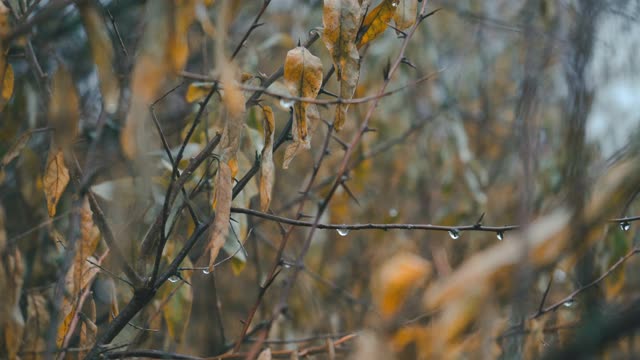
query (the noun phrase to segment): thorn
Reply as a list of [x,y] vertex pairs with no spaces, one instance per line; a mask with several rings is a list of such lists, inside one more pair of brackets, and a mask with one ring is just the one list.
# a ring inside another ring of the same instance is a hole
[[401,63],[405,64],[409,66],[414,69],[417,69],[417,67],[409,60],[405,57],[404,56],[401,60]]
[[266,23],[256,23],[258,24],[254,24],[251,28],[251,30],[253,30],[259,27],[264,25]]
[[424,15],[421,15],[419,19],[420,22],[429,17],[433,15],[439,11],[443,9],[442,8],[438,8]]
[[301,45],[301,41],[299,37],[297,44],[298,47],[302,46]]
[[373,128],[371,128],[367,126],[364,130],[363,133],[372,132],[377,132],[377,129]]
[[307,218],[311,218],[314,216],[308,215],[305,214],[300,212],[301,213],[297,213],[299,214],[297,215],[299,219]]
[[349,196],[349,197],[355,201],[358,206],[361,206],[360,202],[358,200],[355,196],[347,186],[343,180],[341,183],[341,185],[346,192]]
[[389,75],[391,64],[389,59],[387,59],[387,63],[383,69],[383,78],[385,81],[389,80]]
[[328,95],[335,98],[338,98],[338,95],[332,93],[328,91],[323,88],[322,87],[319,91],[319,93]]
[[338,137],[336,135],[332,135],[332,138],[340,145],[343,150],[344,151],[348,150],[348,145]]
[[390,24],[387,24],[388,27],[390,27],[395,30],[398,35],[398,38],[402,39],[407,37],[407,36],[406,32],[405,32]]
[[485,215],[485,212],[483,212],[474,225],[474,227],[478,228],[482,226],[482,221]]

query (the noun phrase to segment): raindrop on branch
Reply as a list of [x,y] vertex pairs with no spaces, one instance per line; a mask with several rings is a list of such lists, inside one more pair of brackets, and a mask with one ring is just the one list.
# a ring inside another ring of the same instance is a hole
[[619,225],[620,229],[624,231],[629,231],[631,224],[627,221],[621,221]]
[[287,99],[281,98],[280,100],[280,104],[282,107],[287,109],[293,107],[295,101]]
[[398,214],[398,210],[395,208],[391,208],[390,210],[389,208],[388,215],[391,217],[396,217]]
[[459,238],[460,237],[460,233],[459,230],[455,229],[452,229],[448,231],[449,236],[454,240]]
[[173,275],[168,278],[169,282],[174,283],[178,282],[180,280],[178,276],[174,275]]
[[504,235],[503,231],[498,231],[496,234],[497,239],[501,241],[504,239]]
[[206,275],[210,274],[210,272],[208,268],[204,268],[202,271],[203,274]]
[[574,299],[570,299],[566,301],[563,304],[564,307],[570,308],[574,306],[575,305],[575,301]]
[[340,236],[347,236],[349,234],[350,230],[345,228],[339,228],[338,227],[337,232]]

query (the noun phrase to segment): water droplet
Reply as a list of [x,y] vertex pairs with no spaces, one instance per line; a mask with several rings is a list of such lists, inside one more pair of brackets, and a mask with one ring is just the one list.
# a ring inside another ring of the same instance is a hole
[[280,98],[280,105],[283,107],[288,109],[289,108],[293,107],[295,101],[287,99],[282,98],[281,100]]
[[173,275],[168,278],[168,279],[170,282],[175,283],[179,281],[180,280],[178,276],[174,275]]
[[292,267],[290,263],[284,262],[283,261],[282,266],[283,268],[288,269]]
[[398,2],[392,2],[392,7],[396,8],[398,6]]
[[563,303],[563,306],[569,308],[575,305],[575,301],[572,299],[570,299],[568,300]]
[[203,274],[206,275],[210,274],[210,272],[208,268],[204,268],[202,271]]
[[621,221],[619,225],[620,229],[624,231],[628,231],[629,230],[631,225],[630,224],[628,221]]
[[453,239],[458,239],[460,236],[460,232],[456,229],[452,229],[448,231],[449,236]]
[[343,237],[348,235],[350,231],[349,229],[343,228],[338,228],[337,231],[340,236],[344,236]]
[[498,231],[496,234],[497,239],[501,241],[504,239],[504,235],[503,231]]
[[390,210],[389,208],[388,215],[391,217],[396,217],[398,214],[398,210],[395,208],[391,208]]

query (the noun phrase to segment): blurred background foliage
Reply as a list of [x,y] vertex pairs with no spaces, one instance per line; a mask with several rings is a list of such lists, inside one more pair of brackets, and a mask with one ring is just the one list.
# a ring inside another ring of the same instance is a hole
[[[638,260],[632,257],[638,240],[638,225],[602,221],[639,214],[637,171],[625,176],[634,184],[621,186],[623,198],[614,189],[610,203],[589,200],[603,188],[596,185],[629,159],[637,161],[640,4],[627,0],[549,0],[428,1],[427,10],[440,9],[419,26],[387,88],[396,89],[434,72],[433,78],[381,99],[351,160],[346,187],[339,187],[319,222],[337,224],[531,225],[532,233],[462,231],[459,238],[444,231],[317,230],[292,293],[286,300],[288,310],[273,323],[266,339],[260,340],[261,326],[278,306],[293,268],[285,265],[261,302],[242,348],[247,352],[257,340],[274,352],[322,345],[315,358],[350,357],[360,359],[451,357],[452,358],[538,358],[547,351],[569,344],[581,325],[638,300]],[[148,274],[155,254],[140,252],[140,242],[162,208],[172,164],[163,152],[155,126],[147,114],[141,129],[150,144],[135,161],[128,160],[120,138],[136,100],[132,100],[146,88],[159,88],[147,100],[171,91],[152,108],[171,148],[176,152],[198,111],[202,97],[187,92],[204,85],[198,80],[220,76],[225,70],[250,78],[244,85],[256,86],[282,66],[288,51],[312,37],[322,26],[323,1],[271,0],[259,22],[228,67],[220,69],[219,53],[222,47],[228,58],[262,9],[263,1],[228,1],[227,28],[218,27],[224,1],[195,1],[194,14],[175,12],[167,18],[177,23],[192,15],[195,19],[174,44],[165,25],[151,13],[149,1],[2,1],[2,53],[15,78],[0,100],[0,291],[18,290],[14,300],[2,300],[0,357],[41,358],[52,333],[62,337],[69,350],[65,357],[80,357],[133,296],[111,252],[102,240],[86,251],[76,267],[90,256],[101,268],[88,275],[84,292],[67,285],[65,297],[77,298],[85,293],[77,326],[49,330],[55,285],[64,276],[65,245],[79,225],[72,215],[77,210],[89,211],[77,191],[88,184],[105,211],[125,258],[140,274]],[[206,244],[202,240],[182,265],[181,279],[171,279],[112,343],[118,350],[153,349],[209,357],[233,348],[282,242],[280,224],[239,213],[231,213],[231,230],[218,260],[223,262],[207,275],[200,270],[206,265]],[[527,255],[526,245],[514,267],[487,274],[481,296],[469,295],[476,283],[465,283],[462,300],[448,298],[437,290],[471,265],[472,255],[505,254],[503,244],[533,238],[559,208],[576,215],[553,234],[563,246],[547,260]],[[77,134],[70,145],[88,178],[78,174],[66,158],[72,182],[49,212],[45,197],[52,106],[57,101],[68,105],[77,96]],[[269,212],[295,219],[300,197],[320,156],[328,127],[315,123],[310,151],[303,151],[283,170],[283,150],[274,152],[275,183]],[[358,129],[371,103],[351,104],[344,129],[333,136],[302,213],[312,218],[327,194],[348,143]],[[385,68],[399,55],[403,32],[391,28],[361,48],[361,73],[354,99],[376,94],[383,84]],[[249,106],[242,116],[246,124],[238,157],[238,180],[254,165],[265,141],[260,106]],[[182,166],[202,150],[216,132],[222,132],[227,104],[215,94],[187,147]],[[213,176],[218,166],[215,158],[207,161],[187,184],[189,191],[198,189],[190,204],[203,218],[212,213]],[[161,260],[166,267],[195,229],[184,206],[169,216],[176,221]],[[290,118],[287,102],[263,93],[260,104],[273,107],[277,138]],[[637,336],[618,338],[602,351],[610,358],[635,357]],[[259,183],[252,179],[232,204],[237,207],[259,209]],[[294,228],[284,255],[284,262],[295,262],[309,230]],[[321,59],[326,74],[331,56],[322,41],[314,41],[308,51]],[[604,274],[606,277],[552,311],[538,313]],[[103,35],[91,35],[86,6],[104,23]],[[64,68],[72,85],[56,92],[51,80]],[[177,62],[184,56],[184,72],[162,67],[164,50]],[[335,105],[318,105],[321,121],[333,122]],[[145,61],[149,77],[138,83],[131,78],[137,66]],[[339,86],[334,75],[323,88],[338,94]],[[442,295],[446,304],[432,307],[427,297]],[[281,78],[269,87],[272,91],[287,93]],[[95,36],[107,36],[111,48],[100,48]],[[607,204],[607,211],[595,214],[589,206]],[[20,36],[8,37],[22,26],[30,26]],[[625,255],[625,264],[607,272]],[[105,76],[113,76],[112,87],[105,85]]]

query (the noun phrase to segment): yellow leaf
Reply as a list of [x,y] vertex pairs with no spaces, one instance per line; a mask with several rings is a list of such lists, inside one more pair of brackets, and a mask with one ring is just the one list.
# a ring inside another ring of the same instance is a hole
[[214,199],[215,217],[210,234],[208,248],[210,254],[209,271],[213,271],[215,260],[220,250],[224,246],[229,230],[230,212],[232,197],[232,179],[231,170],[226,163],[221,162],[215,180]]
[[60,347],[62,346],[69,330],[72,321],[75,315],[76,309],[75,302],[70,302],[67,298],[63,299],[63,304],[61,308],[61,313],[65,315],[62,321],[58,327],[56,342],[57,346]]
[[243,115],[245,110],[245,98],[243,93],[240,89],[235,79],[237,72],[234,65],[227,61],[223,67],[224,71],[222,72],[220,80],[224,91],[223,94],[222,99],[231,117],[239,117]]
[[380,4],[370,11],[365,18],[362,25],[363,29],[361,31],[362,35],[358,44],[358,49],[373,40],[384,32],[396,12],[397,0],[383,0]]
[[196,0],[183,0],[181,1],[175,1],[171,3],[173,7],[171,16],[173,17],[173,20],[169,22],[173,27],[169,39],[169,56],[173,71],[177,73],[183,69],[188,59],[189,52],[188,41],[187,37],[189,28],[195,19],[195,10]]
[[[9,101],[13,93],[14,85],[14,73],[12,68],[10,64],[3,65],[4,61],[3,59],[0,59],[0,84],[2,85],[0,89],[0,113],[4,107]],[[4,58],[4,54],[0,53],[0,58]],[[3,50],[0,46],[0,52]]]
[[49,105],[49,125],[54,128],[53,136],[54,144],[63,149],[71,147],[78,132],[79,112],[79,99],[70,74],[64,67],[60,66],[57,70],[53,77],[51,88],[51,97]]
[[50,217],[54,217],[56,213],[56,208],[61,196],[69,182],[70,179],[69,172],[64,162],[64,158],[62,150],[53,148],[50,149],[43,178],[43,186],[47,203],[47,206]]
[[380,307],[381,312],[384,317],[389,317],[395,313],[403,303],[410,290],[417,288],[424,281],[430,276],[432,271],[430,263],[422,258],[416,255],[408,253],[398,253],[385,262],[374,277],[372,286],[373,290],[373,295]]
[[201,82],[194,82],[189,85],[187,91],[185,95],[185,100],[190,103],[201,100],[206,97],[211,90],[213,85],[211,83]]
[[[284,69],[284,81],[291,95],[298,97],[310,98],[314,98],[318,95],[322,82],[323,77],[321,60],[312,54],[304,47],[297,47],[288,52],[285,60]],[[316,105],[298,101],[294,105],[294,125],[292,131],[297,154],[299,147],[310,148],[310,141],[309,128],[311,121],[308,112],[313,111],[317,112]]]
[[[361,9],[357,0],[324,0],[323,20],[324,28],[322,39],[332,56],[337,78],[340,83],[340,98],[345,99],[352,99],[358,82],[360,69],[360,57],[357,49],[356,42],[358,31],[361,21]],[[336,107],[336,117],[334,123],[336,131],[340,131],[345,123],[348,104],[338,104]]]
[[[283,169],[287,169],[289,166],[291,161],[304,149],[308,148],[307,143],[299,141],[295,141],[287,146],[285,150],[284,158],[283,163]],[[309,122],[313,124],[319,122],[319,113],[316,106],[309,106],[306,113],[307,117],[310,121]],[[297,132],[298,123],[294,121],[292,127],[292,132],[294,135],[294,139]]]
[[94,7],[86,3],[81,3],[80,7],[80,11],[85,30],[87,34],[92,54],[93,61],[96,65],[102,96],[104,109],[108,113],[113,113],[117,110],[120,93],[119,83],[113,69],[114,55],[113,45],[109,35],[108,30],[103,18]]
[[398,29],[403,30],[407,29],[415,24],[417,14],[418,0],[395,0],[397,4],[395,13],[394,17],[394,21]]
[[264,105],[263,110],[265,118],[263,123],[264,131],[264,146],[262,150],[261,157],[260,198],[260,205],[261,211],[267,211],[271,201],[271,195],[274,183],[275,173],[273,158],[273,149],[275,126],[275,122],[272,108]]

